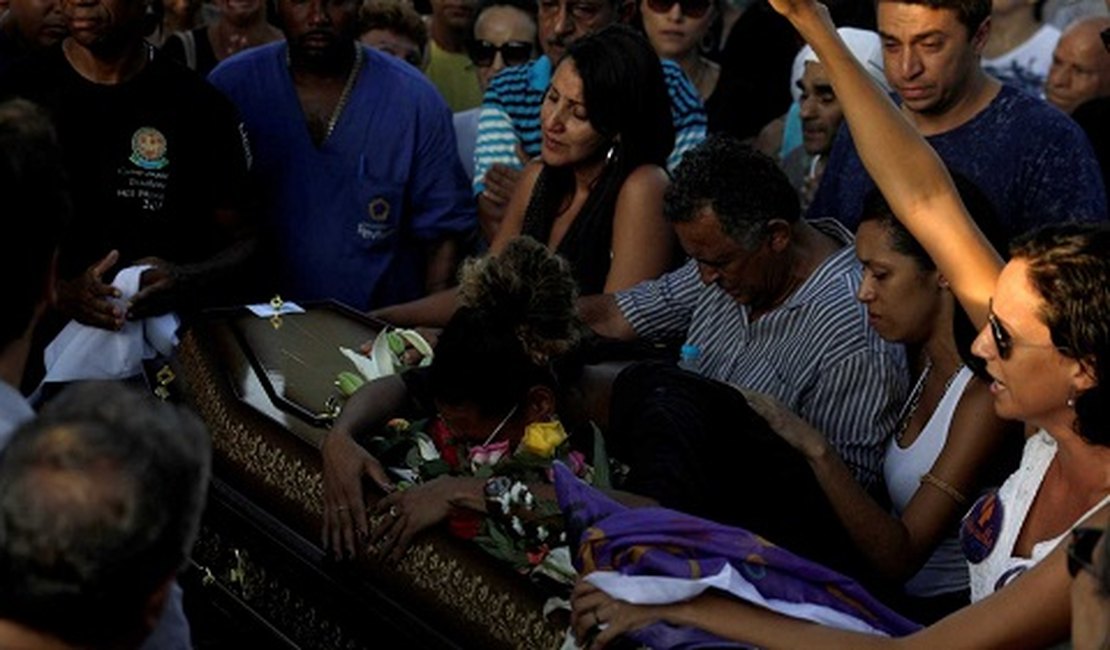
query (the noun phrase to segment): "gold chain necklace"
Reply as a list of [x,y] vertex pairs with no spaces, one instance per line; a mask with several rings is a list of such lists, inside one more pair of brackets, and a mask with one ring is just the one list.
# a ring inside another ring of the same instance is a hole
[[[345,107],[349,100],[350,94],[356,81],[364,61],[364,53],[361,44],[355,43],[355,58],[349,74],[338,101],[328,121],[325,133],[321,144],[330,138]],[[291,54],[287,46],[286,53],[286,64],[292,70]]]

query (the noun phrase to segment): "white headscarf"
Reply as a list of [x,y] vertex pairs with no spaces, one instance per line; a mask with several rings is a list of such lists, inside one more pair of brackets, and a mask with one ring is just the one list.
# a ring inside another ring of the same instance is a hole
[[[884,75],[881,41],[879,35],[873,31],[850,27],[841,27],[837,31],[855,57],[862,63],[867,71],[885,90],[890,91]],[[798,102],[801,92],[797,84],[804,73],[805,63],[810,61],[820,62],[810,45],[806,45],[799,51],[794,60],[790,87],[794,100]]]

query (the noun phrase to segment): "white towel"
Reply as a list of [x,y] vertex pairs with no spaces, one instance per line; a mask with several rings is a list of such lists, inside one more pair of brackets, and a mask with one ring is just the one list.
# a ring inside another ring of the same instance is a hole
[[[98,379],[122,379],[141,374],[141,360],[152,358],[158,354],[169,355],[178,343],[176,333],[180,320],[173,312],[160,316],[147,318],[140,321],[126,321],[121,331],[114,331],[92,327],[71,320],[58,336],[47,347],[44,355],[46,374],[43,383]],[[131,266],[120,271],[111,284],[120,291],[121,297],[113,300],[121,309],[126,309],[127,303],[138,292],[141,273],[150,266]]]

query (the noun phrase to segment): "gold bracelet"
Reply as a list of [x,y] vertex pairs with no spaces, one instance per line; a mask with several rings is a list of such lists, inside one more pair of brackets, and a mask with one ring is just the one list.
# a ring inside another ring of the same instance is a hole
[[968,499],[960,492],[955,488],[946,482],[938,478],[929,472],[925,472],[920,478],[921,484],[928,484],[940,490],[949,496],[958,504],[962,506],[968,504]]

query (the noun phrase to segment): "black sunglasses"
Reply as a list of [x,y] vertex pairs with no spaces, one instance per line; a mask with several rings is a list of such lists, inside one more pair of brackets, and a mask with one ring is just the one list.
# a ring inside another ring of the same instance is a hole
[[1092,561],[1093,550],[1104,533],[1102,528],[1081,527],[1073,529],[1071,533],[1072,537],[1067,549],[1067,569],[1070,577],[1075,578],[1080,570],[1085,570],[1094,575],[1098,575]]
[[528,62],[531,58],[533,51],[533,43],[524,41],[509,41],[499,46],[484,40],[477,40],[469,43],[468,48],[469,57],[474,64],[479,67],[490,67],[499,51],[506,66],[517,66]]
[[1110,53],[1110,27],[1100,32],[1100,36],[1105,49]]
[[[1005,328],[999,320],[993,310],[993,300],[988,301],[988,312],[987,317],[991,332],[994,344],[997,350],[999,358],[1005,360],[1009,358],[1016,344],[1011,335]],[[1029,347],[1050,347],[1055,348],[1063,352],[1067,352],[1067,349],[1051,344],[1039,344],[1021,341],[1020,344]]]
[[710,0],[647,0],[648,7],[653,11],[659,13],[668,13],[676,3],[680,4],[682,14],[690,18],[699,18],[703,16],[708,12],[711,5]]

